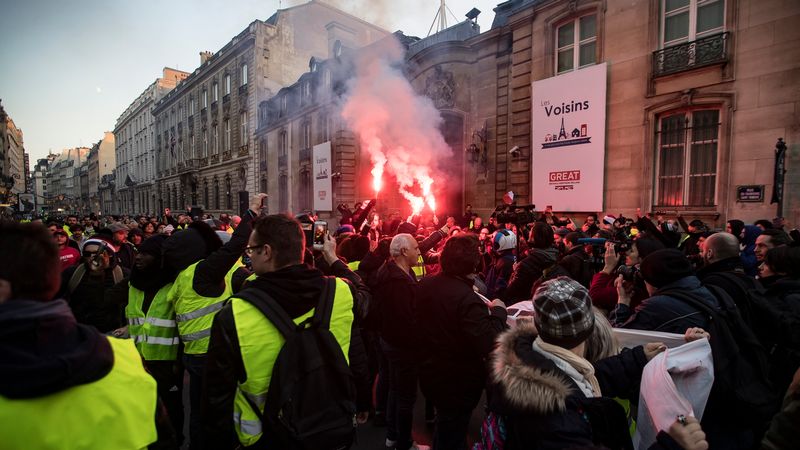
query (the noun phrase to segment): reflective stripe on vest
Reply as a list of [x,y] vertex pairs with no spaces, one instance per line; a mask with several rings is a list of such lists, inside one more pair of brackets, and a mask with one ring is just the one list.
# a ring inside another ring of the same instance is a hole
[[[243,363],[247,376],[245,382],[238,385],[234,401],[233,421],[235,429],[241,443],[245,446],[251,446],[262,437],[262,424],[245,397],[249,398],[254,403],[263,411],[275,361],[285,341],[280,333],[258,309],[246,301],[233,297],[231,303]],[[349,365],[349,356],[350,336],[353,319],[353,298],[349,285],[341,279],[336,279],[336,288],[331,318],[330,330],[341,348]],[[293,320],[298,324],[312,316],[314,311],[313,310]]]
[[175,360],[177,356],[179,343],[177,325],[175,319],[174,305],[168,301],[168,294],[172,286],[172,282],[160,288],[156,294],[146,314],[142,310],[144,299],[144,292],[129,285],[128,298],[128,304],[125,309],[129,333],[142,357],[146,360]]
[[347,265],[351,271],[357,271],[360,263],[360,261],[354,261],[352,262],[347,263]]
[[205,354],[208,349],[208,343],[214,315],[224,306],[224,302],[232,295],[232,275],[239,267],[234,264],[225,277],[225,285],[223,293],[217,297],[203,297],[193,289],[193,279],[198,262],[189,266],[178,275],[168,295],[168,299],[174,304],[176,315],[175,317],[180,338],[185,345],[183,350],[187,354]]
[[418,280],[422,278],[426,275],[425,264],[425,263],[423,258],[421,254],[418,258],[417,262],[413,267],[412,265],[412,270]]
[[114,362],[110,372],[98,380],[68,388],[53,394],[27,399],[10,399],[0,396],[0,448],[7,450],[35,449],[39,450],[64,449],[143,449],[157,440],[155,420],[157,394],[155,380],[145,372],[141,359],[132,341],[107,337],[113,352]]

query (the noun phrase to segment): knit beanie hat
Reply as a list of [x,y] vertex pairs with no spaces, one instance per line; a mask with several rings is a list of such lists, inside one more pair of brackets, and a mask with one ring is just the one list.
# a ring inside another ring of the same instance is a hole
[[568,349],[576,347],[591,335],[595,320],[590,296],[587,289],[577,282],[569,277],[562,276],[546,281],[539,286],[533,297],[533,304],[535,313],[534,322],[541,338],[545,342]]
[[649,255],[654,252],[665,248],[665,246],[659,241],[655,239],[646,237],[642,237],[634,241],[634,245],[636,246],[640,260],[645,258]]
[[640,268],[644,280],[651,285],[657,288],[665,286],[682,278],[693,275],[691,263],[681,251],[673,248],[669,248],[655,251],[643,259]]
[[165,235],[154,235],[144,240],[139,246],[137,251],[140,253],[149,254],[157,257],[161,257],[163,243],[169,237]]

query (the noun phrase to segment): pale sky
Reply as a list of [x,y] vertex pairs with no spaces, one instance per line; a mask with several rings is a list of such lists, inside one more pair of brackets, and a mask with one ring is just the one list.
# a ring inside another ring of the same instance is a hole
[[[24,133],[24,144],[32,166],[49,152],[77,146],[90,146],[101,139],[104,131],[112,131],[118,117],[137,96],[160,75],[164,65],[191,72],[199,65],[199,51],[217,51],[255,19],[266,20],[280,7],[284,8],[306,2],[302,0],[137,0],[10,0],[4,4],[0,19],[0,98],[6,111]],[[402,30],[406,35],[426,36],[439,6],[439,0],[325,0],[355,15],[378,24],[391,31]],[[493,8],[504,0],[449,0],[446,4],[460,22],[473,6],[483,11],[478,19],[482,32],[488,31],[494,17]],[[448,26],[457,21],[448,14]]]

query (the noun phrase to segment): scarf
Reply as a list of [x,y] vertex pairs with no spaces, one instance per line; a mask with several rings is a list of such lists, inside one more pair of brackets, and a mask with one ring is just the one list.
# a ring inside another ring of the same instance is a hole
[[534,349],[552,361],[575,381],[587,397],[601,397],[602,393],[598,382],[595,376],[593,367],[589,361],[564,348],[544,342],[541,337],[537,337],[533,344]]

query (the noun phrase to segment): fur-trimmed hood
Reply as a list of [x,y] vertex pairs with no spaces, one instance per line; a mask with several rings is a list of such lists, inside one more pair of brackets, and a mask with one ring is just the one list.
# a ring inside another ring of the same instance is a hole
[[548,414],[565,411],[568,396],[580,393],[574,382],[551,361],[533,349],[532,344],[538,334],[533,322],[518,322],[516,327],[505,332],[498,337],[498,343],[492,355],[492,381],[500,386],[504,399],[497,399],[509,408],[539,414]]

